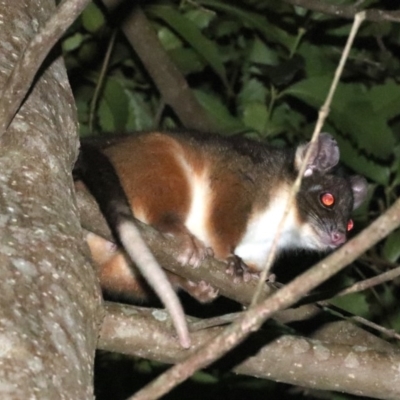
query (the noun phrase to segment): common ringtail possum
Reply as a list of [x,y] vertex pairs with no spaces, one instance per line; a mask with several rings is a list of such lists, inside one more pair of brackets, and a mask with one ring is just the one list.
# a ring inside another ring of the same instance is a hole
[[[288,196],[310,144],[302,144],[293,149],[274,148],[268,145],[242,138],[230,138],[194,132],[162,132],[156,131],[127,136],[102,149],[83,144],[75,172],[93,194],[117,239],[120,249],[94,234],[88,234],[87,240],[94,260],[100,267],[100,279],[103,289],[112,293],[126,293],[131,297],[142,298],[148,295],[137,270],[132,268],[126,254],[141,266],[140,270],[173,315],[178,299],[173,299],[174,305],[168,306],[172,290],[167,286],[181,287],[202,300],[215,297],[216,292],[202,281],[197,285],[169,273],[165,274],[160,268],[155,272],[151,254],[143,261],[138,262],[137,253],[143,252],[143,242],[136,250],[137,235],[132,233],[134,217],[156,228],[163,233],[179,237],[182,248],[177,260],[195,267],[210,254],[240,269],[245,266],[252,272],[261,271],[267,259],[277,227],[283,215]],[[346,241],[347,233],[352,227],[351,212],[360,205],[366,196],[367,186],[365,179],[359,176],[337,176],[332,171],[339,161],[339,151],[335,138],[323,132],[312,147],[311,154],[307,163],[300,190],[291,209],[278,242],[278,251],[296,248],[323,251],[334,249]],[[187,341],[187,333],[181,334],[181,342]],[[184,313],[180,308],[180,319]]]

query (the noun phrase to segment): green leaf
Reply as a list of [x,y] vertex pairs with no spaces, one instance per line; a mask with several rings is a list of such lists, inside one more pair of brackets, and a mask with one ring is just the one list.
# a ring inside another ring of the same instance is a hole
[[330,302],[336,306],[356,315],[361,316],[367,317],[370,313],[370,307],[367,299],[367,295],[364,293],[353,293],[355,294],[350,294],[332,299]]
[[394,152],[394,161],[393,161],[391,170],[393,173],[393,177],[391,183],[391,188],[395,188],[400,185],[400,146],[398,143],[397,145],[394,149],[393,154]]
[[349,141],[344,139],[338,135],[336,135],[340,150],[341,158],[342,161],[356,172],[370,179],[375,182],[380,184],[387,185],[389,181],[390,173],[390,168],[386,166],[381,165],[362,154],[358,150],[353,147]]
[[105,21],[103,14],[97,6],[93,3],[89,3],[89,4],[82,13],[81,18],[83,27],[89,32],[94,33],[96,32],[104,25]]
[[[98,112],[100,122],[105,131],[111,131],[107,129],[111,129],[113,131],[125,131],[128,118],[128,99],[123,87],[117,79],[109,78],[106,82],[103,89],[103,93]],[[103,112],[107,113],[103,118]]]
[[149,101],[144,99],[144,96],[140,92],[130,91],[125,91],[128,98],[128,119],[126,125],[126,131],[132,131],[149,130],[154,127],[154,119],[152,111],[150,105]]
[[238,97],[239,104],[243,107],[249,102],[260,102],[264,103],[267,95],[267,91],[265,87],[259,80],[253,78],[246,81],[243,85]]
[[332,80],[332,76],[321,76],[319,77],[308,78],[300,81],[292,85],[280,94],[282,95],[291,95],[304,101],[318,110],[320,108],[325,100]]
[[169,27],[161,27],[157,32],[158,37],[164,48],[168,51],[179,48],[182,48],[183,44],[182,40],[174,32],[173,33]]
[[226,72],[217,47],[213,42],[206,38],[194,23],[186,18],[169,6],[157,5],[153,5],[145,9],[158,18],[162,19],[164,21],[173,29],[201,55],[220,78],[226,87],[229,87],[226,76]]
[[110,107],[108,103],[105,99],[101,99],[99,103],[98,110],[98,121],[102,132],[115,132],[115,127],[113,115],[111,111]]
[[107,81],[104,90],[104,96],[110,105],[111,110],[113,114],[116,128],[119,131],[124,130],[127,122],[128,110],[128,99],[125,91],[123,86],[118,80],[114,79],[107,79]]
[[203,8],[196,8],[195,10],[191,10],[185,13],[185,17],[194,22],[199,29],[204,29],[208,27],[209,27],[210,23],[215,19],[216,15],[216,13],[210,11]]
[[297,53],[302,56],[305,63],[305,67],[306,75],[311,77],[324,76],[333,76],[336,66],[331,57],[332,49],[331,47],[323,46],[315,46],[309,43],[310,42],[303,41],[298,49]]
[[192,381],[200,383],[204,385],[205,384],[215,384],[219,382],[219,379],[212,375],[212,374],[202,371],[197,371],[191,378]]
[[381,116],[386,119],[391,119],[399,114],[400,104],[400,87],[397,83],[393,82],[388,82],[382,85],[376,85],[371,88],[366,94],[365,98],[369,100],[372,105],[374,114],[377,114]]
[[290,35],[285,31],[275,26],[265,17],[261,14],[237,7],[233,3],[229,2],[214,0],[200,0],[199,3],[224,12],[233,16],[243,23],[258,30],[264,37],[268,41],[278,42],[290,51],[295,41],[294,37]]
[[399,259],[400,255],[400,230],[397,230],[389,236],[386,240],[384,244],[383,251],[383,255],[386,260],[394,263],[395,262]]
[[348,100],[345,110],[339,110],[336,106],[336,101],[332,107],[332,116],[331,118],[339,129],[349,135],[352,139],[356,141],[357,145],[360,149],[365,150],[368,154],[373,155],[380,159],[387,160],[392,154],[395,141],[393,134],[386,121],[382,116],[374,113],[371,103],[365,100],[361,97],[354,101]]
[[296,112],[286,103],[282,103],[274,107],[272,114],[267,124],[266,129],[268,136],[278,135],[276,134],[284,133],[287,135],[288,132],[295,132],[299,130],[299,127],[304,126],[305,122],[305,118],[303,114]]
[[92,41],[84,41],[80,47],[78,51],[78,53],[79,61],[83,63],[90,62],[92,61],[94,57],[98,54],[98,45],[96,42]]
[[218,127],[222,132],[220,133],[230,133],[241,132],[246,130],[245,126],[237,119],[231,115],[226,107],[220,100],[216,95],[212,95],[200,90],[195,90],[194,92],[196,97],[204,109],[208,110],[207,111],[217,123]]
[[379,308],[377,307],[378,311],[384,310],[383,317],[388,326],[392,329],[397,332],[400,330],[400,320],[398,310],[398,293],[395,289],[396,285],[389,285],[387,284],[382,287],[379,299],[381,307]]
[[80,122],[79,127],[79,135],[81,138],[88,137],[92,136],[92,132],[90,130],[88,125],[82,124]]
[[276,51],[272,50],[268,47],[259,38],[255,38],[251,50],[249,57],[249,61],[253,63],[258,63],[262,64],[275,66],[279,64],[279,57]]
[[347,23],[348,24],[343,24],[339,26],[335,26],[334,28],[327,29],[327,33],[330,35],[338,37],[343,37],[343,36],[347,38],[348,37],[351,30],[351,24]]
[[84,39],[84,35],[80,33],[75,33],[74,35],[70,36],[64,40],[63,40],[62,44],[62,48],[64,52],[70,52],[78,48],[82,43]]
[[219,19],[218,24],[215,25],[217,26],[213,26],[213,33],[217,39],[229,36],[237,36],[241,28],[241,24],[237,21],[229,20],[223,20]]
[[261,133],[265,132],[266,127],[269,115],[265,104],[257,102],[251,102],[246,104],[243,111],[243,121],[246,126],[248,126],[256,131]]
[[205,66],[204,59],[197,54],[193,49],[189,48],[179,48],[172,50],[168,53],[173,61],[184,75],[203,71]]
[[[345,84],[341,83],[338,87],[335,93],[331,107],[331,111],[328,118],[339,130],[347,135],[357,143],[357,147],[378,158],[387,159],[391,156],[395,140],[392,132],[389,128],[386,120],[382,115],[375,113],[371,101],[366,98],[366,92],[362,85],[356,84]],[[284,94],[290,94],[306,102],[315,108],[319,109],[324,102],[328,92],[332,77],[324,76],[306,79],[295,84],[285,90]]]

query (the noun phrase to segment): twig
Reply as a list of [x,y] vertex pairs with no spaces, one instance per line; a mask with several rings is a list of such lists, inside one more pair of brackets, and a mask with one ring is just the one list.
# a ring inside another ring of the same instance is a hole
[[111,38],[107,47],[107,50],[103,62],[98,81],[97,80],[95,91],[90,105],[89,120],[89,130],[93,135],[93,123],[99,95],[105,79],[107,70],[112,52],[115,42],[117,31],[118,30],[114,29]]
[[357,322],[362,325],[367,326],[372,329],[385,335],[388,337],[398,340],[400,340],[400,334],[395,331],[394,329],[390,329],[368,320],[367,319],[360,316],[353,316],[349,318],[350,321],[354,321]]
[[262,285],[265,281],[271,269],[277,250],[278,241],[283,229],[287,217],[294,202],[296,195],[300,189],[301,183],[309,158],[313,150],[313,146],[315,143],[329,113],[329,109],[342,72],[356,34],[365,16],[363,12],[356,15],[353,25],[336,71],[329,91],[325,102],[320,110],[319,115],[310,143],[299,171],[296,180],[293,185],[288,198],[283,216],[278,226],[266,264],[260,276],[260,281],[252,301],[251,306],[255,305],[258,301],[262,289]]
[[340,316],[342,319],[353,322],[356,322],[361,325],[371,328],[371,329],[384,334],[389,337],[400,341],[400,334],[393,330],[394,329],[389,329],[360,316],[357,316],[341,308],[336,306],[329,301],[321,301],[316,304],[328,312],[333,313]]
[[232,313],[226,314],[219,316],[205,319],[194,322],[190,324],[189,329],[190,332],[200,331],[201,330],[208,329],[213,327],[225,325],[230,323],[237,319],[242,313],[243,312],[235,312],[237,313]]
[[[334,295],[336,297],[344,296],[345,295],[360,292],[396,278],[400,276],[400,267],[381,274],[378,276],[358,282]],[[319,301],[315,303],[322,307],[332,310],[332,309],[346,319],[358,322],[362,325],[367,326],[390,337],[400,340],[400,334],[396,333],[393,329],[388,329],[359,316],[351,315],[349,318],[344,315],[345,311],[335,306],[333,306],[329,300],[325,301]],[[237,312],[198,321],[191,324],[189,330],[192,332],[217,326],[225,325],[234,321],[243,313],[241,312]]]
[[381,274],[372,278],[363,280],[363,281],[355,283],[355,284],[339,292],[334,296],[343,296],[352,293],[360,292],[373,287],[394,279],[400,276],[400,265],[399,267]]
[[15,65],[7,81],[4,86],[0,91],[0,137],[5,133],[12,121],[31,86],[36,74],[48,53],[65,32],[66,30],[79,15],[84,8],[89,2],[89,0],[64,0],[58,7],[53,15],[31,40]]

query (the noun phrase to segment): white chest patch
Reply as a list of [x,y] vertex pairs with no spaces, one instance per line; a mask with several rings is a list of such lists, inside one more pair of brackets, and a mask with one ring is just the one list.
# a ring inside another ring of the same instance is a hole
[[[241,241],[235,250],[235,254],[242,258],[244,262],[248,263],[260,270],[264,267],[267,259],[278,227],[282,219],[287,202],[288,196],[288,190],[282,187],[271,200],[266,210],[253,216],[247,227],[246,231]],[[295,209],[292,207],[287,217],[278,242],[278,250],[301,247],[302,243],[301,227],[297,217]]]

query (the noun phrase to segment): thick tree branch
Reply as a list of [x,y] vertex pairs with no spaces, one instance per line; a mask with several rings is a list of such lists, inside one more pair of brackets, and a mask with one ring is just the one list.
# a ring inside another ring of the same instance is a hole
[[89,2],[89,0],[64,0],[59,6],[56,11],[34,36],[20,56],[18,61],[14,66],[12,72],[5,84],[0,91],[0,137],[4,134],[13,119],[30,88],[35,77],[44,60],[50,51],[60,38]]
[[[334,390],[371,397],[392,399],[400,397],[400,390],[397,384],[398,373],[395,367],[400,361],[400,354],[394,350],[393,346],[381,341],[372,335],[364,332],[363,347],[351,341],[357,328],[346,333],[349,340],[334,344],[324,330],[318,333],[320,340],[271,333],[271,328],[252,334],[245,342],[222,361],[223,365],[233,367],[235,372],[322,390]],[[157,320],[157,312],[153,310],[107,303],[106,314],[99,338],[99,347],[104,350],[109,350],[144,357],[168,363],[177,363],[195,352],[224,330],[219,327],[196,332],[192,336],[193,347],[189,350],[183,350],[170,338],[174,330],[166,331],[164,322]],[[339,337],[345,336],[343,325],[337,324],[336,330],[341,333]],[[147,399],[157,398],[155,393],[149,393]],[[252,358],[246,358],[243,362],[243,354],[252,354]]]
[[330,4],[321,0],[283,0],[284,2],[310,10],[320,12],[320,13],[332,15],[338,18],[354,19],[355,15],[361,11],[365,11],[365,19],[370,21],[377,22],[387,21],[392,22],[400,22],[400,11],[389,11],[377,9],[366,9],[364,10],[362,6],[346,5],[340,5]]

